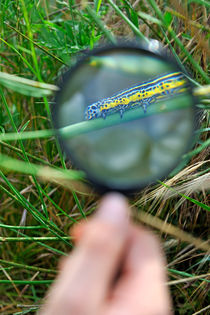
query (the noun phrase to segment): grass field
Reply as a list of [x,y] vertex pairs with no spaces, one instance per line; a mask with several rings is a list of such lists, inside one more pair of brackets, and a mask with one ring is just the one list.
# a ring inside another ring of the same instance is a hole
[[106,42],[114,43],[118,37],[125,39],[136,38],[140,39],[151,38],[160,40],[164,46],[169,47],[178,62],[189,69],[197,88],[204,86],[200,91],[202,95],[198,107],[201,113],[197,140],[193,149],[187,153],[180,169],[175,171],[171,177],[152,187],[148,187],[130,199],[131,205],[135,205],[137,210],[136,221],[141,221],[152,227],[160,237],[167,257],[169,282],[176,314],[207,314],[210,310],[209,301],[209,264],[208,245],[202,243],[208,238],[209,220],[209,209],[208,190],[210,186],[210,177],[208,165],[209,151],[209,86],[210,80],[208,76],[209,66],[208,60],[209,48],[208,43],[210,31],[209,24],[210,3],[206,0],[186,0],[182,1],[154,0],[133,1],[123,0],[92,1],[60,0],[0,0],[0,7],[0,245],[0,314],[34,314],[39,307],[41,300],[50,284],[56,276],[58,259],[72,250],[71,227],[95,211],[99,197],[93,193],[80,193],[83,174],[79,171],[73,170],[70,161],[66,163],[58,144],[51,130],[50,105],[59,75],[74,64],[77,56],[81,56],[86,49],[91,49],[97,44]]

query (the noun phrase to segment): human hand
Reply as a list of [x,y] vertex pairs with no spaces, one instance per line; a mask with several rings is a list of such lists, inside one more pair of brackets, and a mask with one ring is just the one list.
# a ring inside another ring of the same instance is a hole
[[172,314],[169,292],[166,285],[165,262],[160,246],[159,242],[153,234],[141,226],[136,226],[129,221],[129,207],[125,198],[119,194],[112,193],[104,197],[99,207],[99,211],[87,222],[77,225],[74,231],[74,235],[77,241],[77,245],[73,252],[61,263],[60,273],[57,279],[49,291],[46,301],[39,314],[42,315],[165,315]]

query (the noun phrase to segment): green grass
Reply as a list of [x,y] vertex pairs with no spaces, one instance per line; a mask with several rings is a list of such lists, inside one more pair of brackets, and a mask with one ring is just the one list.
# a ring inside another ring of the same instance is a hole
[[[182,167],[162,183],[147,188],[135,195],[130,201],[141,212],[134,217],[153,227],[160,236],[167,257],[169,281],[176,313],[181,314],[207,313],[208,304],[208,271],[209,257],[206,251],[206,244],[201,243],[208,238],[209,203],[207,198],[210,178],[207,160],[209,152],[209,87],[202,87],[209,84],[209,65],[207,44],[210,32],[207,20],[210,8],[209,4],[206,0],[182,1],[180,6],[177,1],[139,1],[116,0],[80,2],[72,0],[67,1],[27,0],[14,1],[2,0],[0,4],[0,240],[0,313],[5,314],[34,314],[37,310],[46,290],[55,277],[57,264],[61,256],[66,255],[73,247],[70,235],[72,226],[95,211],[99,197],[87,190],[85,184],[85,176],[81,171],[72,169],[71,161],[66,162],[51,127],[50,103],[59,77],[67,67],[74,65],[77,57],[82,55],[84,51],[104,42],[115,43],[118,37],[129,39],[135,38],[147,41],[149,37],[160,40],[164,46],[169,47],[180,66],[189,68],[194,84],[199,87],[194,92],[202,96],[199,107],[202,111],[198,136],[194,147],[183,159]],[[102,119],[98,126],[96,121],[85,122],[71,127],[66,132],[80,133],[102,127]],[[113,124],[119,118],[113,114]],[[164,222],[174,225],[165,227]]]

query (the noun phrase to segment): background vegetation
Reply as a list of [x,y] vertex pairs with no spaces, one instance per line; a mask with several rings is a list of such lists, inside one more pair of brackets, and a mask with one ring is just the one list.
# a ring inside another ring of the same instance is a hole
[[[208,69],[209,12],[210,4],[205,0],[187,0],[181,1],[157,0],[130,1],[124,0],[91,1],[59,0],[0,0],[0,162],[0,314],[34,314],[39,307],[41,300],[57,273],[56,268],[59,258],[69,252],[73,246],[71,239],[71,226],[95,211],[99,197],[92,193],[84,194],[78,193],[81,188],[82,172],[71,170],[71,162],[66,163],[51,130],[49,105],[52,98],[50,94],[56,89],[55,82],[66,67],[74,64],[77,56],[83,54],[86,49],[91,49],[97,44],[104,41],[115,42],[115,38],[121,36],[125,39],[150,37],[161,41],[163,45],[169,47],[179,62],[189,68],[197,86],[209,84]],[[207,195],[210,179],[208,165],[209,141],[207,137],[209,129],[209,101],[206,86],[202,93],[202,99],[198,106],[202,111],[197,141],[193,150],[183,160],[182,169],[176,170],[168,180],[153,187],[148,187],[129,200],[137,209],[136,219],[151,225],[160,236],[167,256],[169,281],[175,309],[177,314],[205,314],[209,313],[208,298],[209,277],[208,270],[209,256],[206,251],[207,247],[200,239],[206,240],[208,236],[209,210]],[[165,223],[173,223],[173,228]],[[18,77],[12,77],[8,75],[13,74]],[[189,236],[186,232],[191,233],[193,237]]]

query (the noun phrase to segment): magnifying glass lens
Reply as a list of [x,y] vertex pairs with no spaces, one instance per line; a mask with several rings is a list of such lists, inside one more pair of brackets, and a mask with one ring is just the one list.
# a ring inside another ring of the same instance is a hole
[[56,104],[53,114],[54,123],[65,151],[77,167],[84,170],[90,180],[99,187],[109,190],[129,191],[149,184],[169,173],[177,164],[191,141],[194,127],[194,112],[193,105],[194,101],[187,77],[172,63],[159,56],[140,49],[124,48],[113,48],[99,51],[87,56],[64,76],[61,89],[56,98]]

